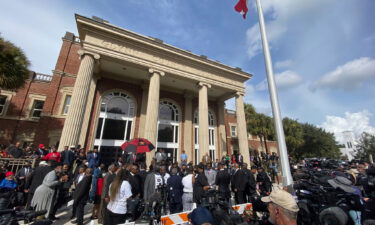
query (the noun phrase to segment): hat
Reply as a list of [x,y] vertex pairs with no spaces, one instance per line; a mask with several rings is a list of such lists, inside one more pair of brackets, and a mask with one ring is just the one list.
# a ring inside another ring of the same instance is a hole
[[198,168],[203,169],[204,169],[204,166],[201,162],[198,166]]
[[46,161],[42,161],[38,164],[41,165],[48,166],[48,163]]
[[9,171],[5,173],[5,175],[6,177],[11,176],[13,176],[15,174],[11,171]]
[[46,148],[45,147],[44,144],[39,144],[39,148],[42,149]]
[[193,225],[199,225],[207,223],[214,224],[214,220],[212,215],[209,210],[203,207],[197,207],[197,208],[193,210],[189,215],[188,213],[188,217],[191,221]]
[[76,148],[76,146],[74,145],[72,145],[68,148]]
[[348,179],[345,177],[341,176],[337,176],[333,179],[328,180],[328,182],[331,186],[335,188],[339,188],[346,192],[351,193],[355,192],[356,191],[352,186],[352,182]]
[[298,212],[299,210],[298,206],[295,199],[294,198],[291,194],[285,191],[280,189],[275,189],[277,190],[273,190],[269,196],[263,197],[262,196],[261,201],[267,203],[271,202],[280,206],[290,211],[294,212]]

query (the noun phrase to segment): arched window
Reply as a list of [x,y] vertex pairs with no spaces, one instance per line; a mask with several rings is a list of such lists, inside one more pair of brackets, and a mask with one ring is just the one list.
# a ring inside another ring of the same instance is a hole
[[164,149],[167,154],[168,159],[172,162],[176,162],[178,157],[179,133],[180,111],[178,106],[174,103],[168,100],[161,100],[159,106],[158,134],[158,138],[157,149]]
[[[209,152],[210,156],[213,161],[216,160],[216,156],[215,152],[216,148],[215,143],[216,134],[215,136],[216,124],[216,120],[213,112],[209,110],[208,113],[209,134]],[[195,111],[194,116],[194,133],[195,153],[195,162],[196,164],[200,162],[199,155],[199,116],[198,111]]]
[[119,147],[126,141],[131,139],[134,122],[134,118],[136,110],[136,104],[134,98],[123,92],[119,91],[115,91],[109,93],[102,97],[94,144],[94,145],[101,153],[104,162],[109,163],[115,160],[115,159],[120,153]]

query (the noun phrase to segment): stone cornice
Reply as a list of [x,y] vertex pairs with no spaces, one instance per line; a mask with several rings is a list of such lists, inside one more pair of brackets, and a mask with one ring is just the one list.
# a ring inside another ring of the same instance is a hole
[[91,38],[90,42],[82,42],[84,49],[100,53],[100,54],[126,61],[157,70],[163,71],[167,73],[175,74],[186,78],[211,84],[219,87],[223,87],[229,89],[237,91],[245,91],[244,83],[203,71],[196,68],[192,66],[188,66],[181,63],[170,60],[165,60],[157,56],[152,55],[145,51],[141,51],[133,49],[128,46],[123,46],[115,45],[120,49],[117,50],[106,47],[99,43],[102,40],[92,40]]
[[228,76],[233,76],[237,78],[234,78],[240,80],[243,82],[249,79],[251,75],[235,68],[230,67],[215,61],[209,60],[199,56],[175,47],[163,43],[152,38],[147,37],[134,33],[107,23],[101,23],[91,19],[78,15],[76,15],[76,19],[78,28],[80,35],[81,40],[87,41],[86,38],[87,32],[94,32],[109,36],[113,38],[117,38],[122,41],[126,40],[164,53],[172,55],[177,58],[178,57],[205,68],[208,70],[214,70],[214,73],[218,74],[222,74]]

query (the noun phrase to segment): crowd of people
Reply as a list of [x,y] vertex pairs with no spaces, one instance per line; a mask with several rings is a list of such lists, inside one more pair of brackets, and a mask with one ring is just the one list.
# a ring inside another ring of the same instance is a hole
[[[42,144],[30,154],[42,160],[36,168],[31,168],[31,162],[27,164],[15,173],[10,170],[5,160],[0,167],[0,209],[23,206],[28,209],[41,210],[47,210],[45,217],[51,220],[57,220],[56,213],[58,209],[66,205],[68,200],[73,199],[71,214],[71,223],[83,224],[84,208],[89,203],[93,204],[91,219],[97,219],[100,224],[120,224],[128,220],[133,221],[140,217],[142,212],[137,209],[144,203],[144,212],[150,211],[155,204],[159,206],[163,215],[195,210],[191,214],[191,221],[198,220],[194,216],[205,210],[202,201],[210,190],[215,190],[222,199],[229,203],[238,204],[250,202],[259,197],[268,205],[269,220],[276,224],[296,224],[297,220],[298,207],[295,198],[284,190],[275,189],[273,183],[278,183],[277,154],[263,154],[259,157],[252,158],[251,166],[245,163],[242,154],[231,155],[225,155],[220,159],[212,160],[208,154],[204,155],[198,165],[194,165],[184,151],[179,157],[179,162],[172,162],[166,153],[161,149],[156,152],[151,164],[147,168],[143,156],[124,152],[122,156],[109,165],[104,165],[101,161],[100,154],[96,149],[87,153],[82,149],[71,146],[65,146],[63,151],[59,152],[52,146],[48,151]],[[355,162],[351,164],[339,164],[330,170],[334,172],[334,177],[342,177],[337,181],[345,181],[354,188],[370,212],[375,212],[372,208],[374,203],[374,187],[369,184],[369,176],[366,171],[375,170],[373,165],[360,162]],[[323,168],[335,164],[329,161],[309,160],[291,164],[294,180],[299,180],[309,171],[319,171]],[[25,151],[17,144],[6,149],[6,155],[15,158],[26,156]],[[212,217],[200,217],[206,218],[206,223],[210,223]],[[337,184],[337,188],[343,187]]]

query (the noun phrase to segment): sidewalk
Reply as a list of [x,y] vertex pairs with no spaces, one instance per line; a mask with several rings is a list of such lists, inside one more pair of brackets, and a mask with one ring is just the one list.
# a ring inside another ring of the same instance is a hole
[[[56,217],[58,218],[60,218],[53,223],[55,225],[65,225],[63,224],[72,225],[70,218],[72,213],[72,206],[68,206],[70,207],[64,207],[60,209],[57,213]],[[97,219],[92,221],[90,219],[92,213],[92,209],[93,205],[91,204],[86,204],[85,209],[84,224],[87,225],[98,225]]]

